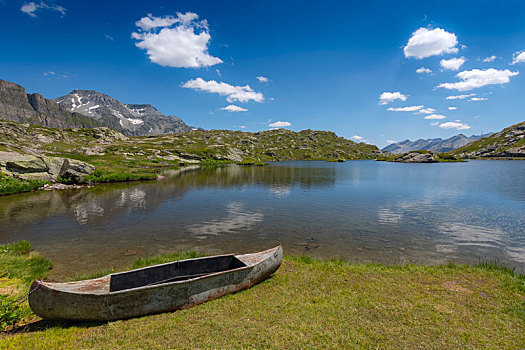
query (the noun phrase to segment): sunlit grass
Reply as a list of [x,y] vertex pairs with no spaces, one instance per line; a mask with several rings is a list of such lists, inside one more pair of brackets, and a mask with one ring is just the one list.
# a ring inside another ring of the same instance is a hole
[[[508,269],[488,264],[478,266],[452,265],[439,266],[405,265],[354,264],[339,260],[319,260],[304,256],[286,257],[282,266],[272,277],[250,289],[227,296],[184,310],[103,324],[69,324],[59,323],[46,330],[7,336],[0,340],[0,347],[13,348],[87,348],[92,349],[123,348],[258,348],[263,349],[306,348],[469,349],[500,348],[519,349],[525,346],[525,278]],[[196,256],[192,252],[188,255],[177,255],[138,260],[133,267],[138,267]]]

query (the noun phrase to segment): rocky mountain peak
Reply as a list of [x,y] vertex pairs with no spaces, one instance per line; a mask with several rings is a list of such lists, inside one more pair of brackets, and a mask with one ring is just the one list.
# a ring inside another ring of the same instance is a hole
[[54,99],[58,104],[70,111],[80,113],[114,129],[122,132],[127,135],[133,135],[137,136],[148,135],[155,135],[173,133],[190,131],[192,129],[187,125],[178,117],[167,117],[150,104],[125,104],[112,97],[93,90],[73,90],[70,94]]
[[22,123],[28,123],[50,127],[62,128],[77,127],[93,127],[100,126],[97,122],[82,115],[67,111],[51,100],[46,99],[39,93],[27,94],[25,89],[20,85],[0,79],[0,118],[11,121]]

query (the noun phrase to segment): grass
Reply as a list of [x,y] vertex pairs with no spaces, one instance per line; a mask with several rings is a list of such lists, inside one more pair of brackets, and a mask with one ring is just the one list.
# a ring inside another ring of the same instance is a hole
[[26,241],[21,241],[14,243],[0,245],[0,276],[3,277],[20,279],[28,286],[35,279],[39,279],[43,278],[52,266],[52,262],[50,260],[36,252],[31,251],[31,245]]
[[52,266],[52,262],[40,254],[31,251],[31,245],[26,240],[13,243],[0,245],[0,331],[18,325],[35,317],[32,313],[27,303],[20,304],[16,303],[27,291],[29,286],[34,279],[43,279]]
[[235,163],[238,165],[249,166],[265,166],[270,164],[268,162],[260,161],[257,160],[252,158],[246,158],[241,161]]
[[153,180],[157,178],[157,174],[145,173],[139,173],[137,174],[121,172],[111,172],[100,170],[95,170],[92,174],[88,175],[84,180],[88,182],[98,183],[119,182],[128,181],[149,180]]
[[33,191],[38,189],[48,183],[47,181],[39,180],[24,180],[7,176],[3,174],[0,174],[0,195],[6,195],[27,192]]
[[[94,349],[120,348],[131,349],[182,348],[258,348],[262,349],[303,348],[322,348],[451,349],[481,349],[502,348],[517,349],[525,347],[525,277],[507,269],[488,264],[477,266],[455,265],[440,266],[353,264],[338,260],[319,260],[304,256],[286,258],[281,267],[272,277],[250,289],[214,300],[185,310],[101,324],[77,323],[52,323],[46,328],[0,337],[0,348],[47,349],[65,348]],[[196,256],[192,253],[186,256],[164,256],[139,260],[135,268],[168,260]]]

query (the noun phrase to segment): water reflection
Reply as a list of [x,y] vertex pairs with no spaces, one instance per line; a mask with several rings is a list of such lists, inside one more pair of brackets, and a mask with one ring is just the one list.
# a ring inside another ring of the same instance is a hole
[[236,230],[242,230],[249,229],[257,223],[263,221],[264,214],[257,212],[252,212],[244,210],[244,205],[240,202],[229,202],[226,207],[228,215],[225,217],[209,221],[202,224],[192,225],[187,228],[187,231],[195,235],[195,237],[199,239],[206,238],[206,236],[212,235],[216,236],[223,233],[232,232]]
[[[266,167],[189,167],[166,173],[164,179],[157,181],[101,185],[80,190],[28,193],[0,198],[0,243],[22,239],[27,239],[56,262],[55,275],[69,275],[67,266],[74,271],[122,265],[137,257],[175,250],[196,249],[210,254],[237,251],[252,251],[282,242],[288,254],[308,254],[321,257],[343,257],[351,260],[391,263],[417,262],[421,263],[468,262],[498,259],[504,263],[522,270],[525,265],[525,180],[519,175],[524,173],[525,162],[500,162],[480,161],[458,164],[396,164],[368,161],[356,161],[344,163],[306,162],[276,163]],[[135,256],[125,255],[129,251],[137,252]]]

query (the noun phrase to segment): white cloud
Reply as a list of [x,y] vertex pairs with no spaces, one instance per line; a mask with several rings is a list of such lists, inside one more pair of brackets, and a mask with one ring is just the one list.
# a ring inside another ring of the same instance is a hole
[[454,83],[443,83],[437,86],[438,88],[455,89],[459,91],[466,91],[482,87],[488,85],[510,83],[510,77],[520,74],[518,71],[514,72],[506,69],[504,70],[499,70],[492,68],[484,70],[476,69],[459,72],[456,76],[462,81]]
[[483,101],[488,100],[488,98],[480,97],[473,97],[469,100],[472,101]]
[[416,70],[416,73],[422,74],[424,73],[428,73],[426,74],[432,73],[432,70],[424,67],[421,67]]
[[223,62],[220,58],[209,55],[208,50],[209,41],[211,40],[206,19],[198,22],[198,15],[194,13],[188,12],[184,14],[177,13],[177,17],[170,16],[160,17],[155,17],[150,14],[135,23],[139,30],[131,34],[132,38],[137,40],[136,46],[146,51],[152,63],[156,63],[162,66],[177,67],[190,67],[195,68],[212,66]]
[[449,96],[445,98],[448,100],[464,99],[478,95],[476,94],[466,94],[465,95],[461,95]]
[[360,141],[364,139],[364,137],[357,135],[353,135],[352,138],[353,139],[357,141]]
[[264,83],[270,82],[269,81],[269,79],[267,77],[261,76],[257,76],[256,78],[259,82]]
[[111,36],[107,34],[106,33],[105,38],[107,38],[109,40],[114,41],[114,38]]
[[[177,13],[177,17],[170,16],[160,17],[154,17],[151,13],[141,19],[135,23],[136,26],[145,31],[148,31],[155,28],[162,27],[168,27],[176,23],[180,22],[179,14],[181,17],[182,14]],[[199,17],[196,14],[192,14],[197,16],[195,19]],[[186,14],[191,14],[190,12]]]
[[24,3],[20,9],[23,12],[27,14],[32,17],[37,17],[36,12],[42,9],[44,9],[54,11],[61,13],[62,16],[64,16],[67,10],[67,9],[59,5],[49,5],[43,2],[38,3],[38,4],[34,2],[30,2],[28,3]]
[[235,102],[233,101],[246,102],[250,101],[261,102],[265,101],[262,93],[254,91],[249,85],[241,86],[233,86],[229,84],[213,80],[209,81],[206,81],[201,78],[197,78],[188,81],[181,85],[182,87],[212,93],[216,93],[227,97],[227,102]]
[[219,77],[222,77],[222,75],[219,69],[216,69],[216,72]]
[[283,121],[276,121],[278,122],[271,123],[270,122],[269,127],[276,128],[287,127],[293,125],[289,122]]
[[483,62],[487,62],[485,63],[492,62],[497,58],[495,55],[494,55],[491,56],[486,58],[481,61]]
[[450,70],[459,70],[460,67],[464,64],[466,60],[463,56],[459,58],[452,58],[447,60],[443,58],[440,62],[440,64],[443,69]]
[[455,110],[458,108],[456,107],[451,106],[447,108],[449,109],[447,110]]
[[525,61],[525,51],[519,51],[513,54],[513,60],[511,64],[524,63]]
[[456,36],[454,33],[450,33],[440,28],[437,28],[430,30],[426,28],[418,28],[412,35],[404,49],[404,54],[407,58],[412,57],[419,59],[446,53],[457,53],[458,51],[457,45],[458,41]]
[[425,107],[422,105],[417,105],[419,106],[415,106],[401,107],[395,108],[391,107],[387,109],[388,111],[403,112],[414,112],[422,109]]
[[419,110],[414,114],[431,114],[435,112],[436,110],[432,108],[423,108]]
[[230,112],[243,112],[248,111],[248,109],[238,106],[231,104],[225,107],[219,109],[221,110],[224,110]]
[[383,105],[387,104],[396,100],[406,101],[408,96],[405,95],[399,92],[383,92],[380,96],[379,98],[380,100],[379,104]]
[[393,140],[387,140],[387,142],[386,140],[387,144],[392,144],[397,142]]
[[244,129],[247,127],[243,125],[242,125],[238,128]]
[[434,122],[430,123],[431,126],[435,126],[439,124],[439,122]]
[[470,126],[467,124],[459,122],[447,122],[440,124],[439,127],[445,129],[450,129],[454,128],[458,130],[463,130],[470,129]]
[[432,115],[428,115],[423,119],[430,120],[436,120],[445,119],[446,117],[442,115],[436,114],[430,114]]

